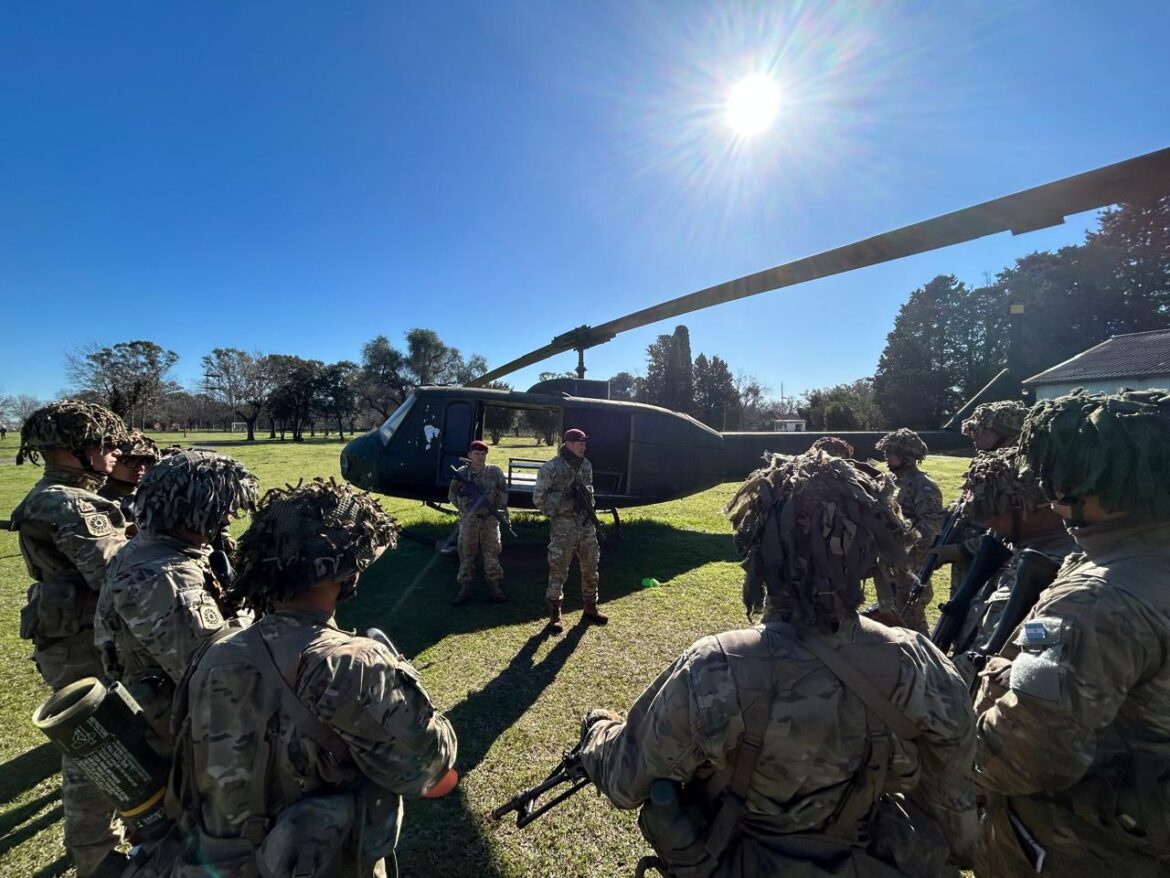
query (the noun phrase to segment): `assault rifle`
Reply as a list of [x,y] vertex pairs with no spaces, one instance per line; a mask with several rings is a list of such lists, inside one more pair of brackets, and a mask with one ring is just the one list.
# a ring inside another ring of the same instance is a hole
[[989,641],[982,647],[966,653],[976,671],[982,670],[988,657],[998,654],[1014,631],[1035,605],[1043,591],[1054,581],[1062,562],[1036,550],[1026,549],[1021,552],[1021,559],[1017,569],[1016,581],[1003,612]]
[[599,542],[604,540],[604,533],[601,523],[596,514],[594,502],[587,488],[582,482],[574,480],[571,487],[575,511],[584,512],[596,529]]
[[915,583],[910,591],[902,611],[902,615],[918,601],[930,582],[931,577],[939,565],[939,560],[935,550],[949,544],[955,535],[961,520],[960,510],[963,504],[964,498],[960,497],[951,507],[943,526],[933,541],[922,566],[915,578]]
[[945,653],[952,648],[967,619],[972,603],[992,578],[1011,558],[1012,552],[1002,541],[990,534],[984,534],[981,538],[978,550],[963,581],[950,600],[940,604],[940,615],[930,635],[931,641]]
[[517,536],[506,513],[501,511],[491,504],[478,485],[471,479],[467,477],[452,464],[451,469],[453,479],[459,482],[462,486],[461,490],[467,490],[476,498],[474,504],[468,512],[473,513],[481,507],[485,507],[508,533],[513,537]]
[[[565,752],[556,768],[539,784],[521,791],[502,805],[492,810],[489,814],[493,820],[499,820],[512,811],[517,812],[516,826],[523,828],[551,809],[570,797],[591,782],[580,764],[580,742],[573,750]],[[540,802],[540,798],[567,783],[568,787],[546,801]]]

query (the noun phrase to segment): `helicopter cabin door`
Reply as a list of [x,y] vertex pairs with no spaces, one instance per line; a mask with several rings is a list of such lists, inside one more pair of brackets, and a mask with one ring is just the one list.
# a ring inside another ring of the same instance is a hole
[[474,405],[465,401],[453,401],[446,406],[443,427],[440,441],[441,447],[439,471],[437,475],[437,484],[446,486],[451,480],[451,467],[461,467],[461,459],[466,457],[470,444],[474,437]]

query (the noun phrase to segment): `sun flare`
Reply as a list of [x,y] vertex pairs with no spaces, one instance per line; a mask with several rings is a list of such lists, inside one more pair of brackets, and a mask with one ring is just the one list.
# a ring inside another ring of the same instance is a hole
[[780,109],[780,90],[775,81],[763,74],[753,74],[739,81],[732,89],[729,95],[726,107],[726,119],[733,131],[741,137],[748,138],[759,134],[772,125]]

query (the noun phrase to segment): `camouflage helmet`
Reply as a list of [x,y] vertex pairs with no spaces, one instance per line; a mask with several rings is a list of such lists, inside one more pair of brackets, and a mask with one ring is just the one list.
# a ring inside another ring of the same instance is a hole
[[961,431],[966,437],[973,438],[980,430],[990,430],[1012,441],[1017,439],[1022,428],[1023,422],[1029,409],[1021,402],[1011,400],[979,404],[968,418],[962,422]]
[[851,444],[842,438],[835,436],[821,436],[815,441],[811,447],[812,450],[823,450],[832,455],[843,458],[851,458],[855,455],[855,450]]
[[189,530],[209,537],[221,530],[226,519],[244,509],[254,509],[259,492],[257,479],[239,462],[228,456],[212,452],[191,449],[169,454],[149,469],[139,484],[135,499],[135,517],[140,528],[154,532],[162,531]]
[[1078,388],[1072,394],[1034,404],[1025,421],[1019,442],[1029,470],[1036,475],[1048,499],[1097,497],[1106,512],[1126,511],[1139,516],[1163,520],[1170,519],[1170,395],[1164,390],[1122,390],[1116,394],[1090,393]]
[[253,515],[251,524],[239,541],[234,559],[237,574],[232,588],[236,600],[260,612],[270,611],[274,605],[320,583],[357,575],[369,567],[383,547],[396,547],[399,527],[393,517],[383,512],[374,499],[344,484],[318,478],[310,483],[267,491]]
[[1018,448],[1012,447],[981,453],[973,459],[966,473],[962,490],[963,498],[961,515],[977,524],[988,525],[992,517],[1019,513],[1026,517],[1029,512],[1047,505],[1047,500],[1033,472],[1020,470],[1024,462]]
[[817,449],[794,457],[776,457],[765,467],[750,475],[726,507],[744,570],[743,601],[750,619],[767,598],[768,608],[797,623],[832,629],[845,611],[853,611],[862,601],[862,581],[873,574],[878,559],[895,565],[904,562],[910,529],[897,507],[894,481],[868,465],[838,458]]
[[121,419],[111,411],[103,406],[78,400],[65,400],[37,409],[26,419],[21,429],[21,441],[16,460],[17,464],[22,464],[26,458],[36,462],[39,452],[50,449],[61,449],[77,453],[85,449],[110,444],[119,444],[127,438],[127,431]]
[[913,431],[907,428],[900,428],[884,436],[875,444],[875,450],[880,454],[894,454],[904,459],[917,461],[921,461],[928,453],[928,448],[924,441]]
[[118,445],[123,459],[134,458],[150,459],[155,464],[161,459],[160,449],[156,442],[138,429],[129,430],[127,439]]

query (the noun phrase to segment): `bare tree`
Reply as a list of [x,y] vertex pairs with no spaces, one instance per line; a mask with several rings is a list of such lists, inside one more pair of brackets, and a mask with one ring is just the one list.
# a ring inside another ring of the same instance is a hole
[[266,355],[248,353],[234,348],[217,348],[202,358],[203,370],[202,388],[211,398],[221,403],[246,423],[248,441],[255,441],[254,426],[275,384],[274,372]]
[[65,371],[75,393],[100,401],[132,426],[143,424],[147,407],[158,400],[164,393],[179,389],[169,373],[179,358],[176,353],[147,340],[135,340],[116,344],[111,347],[100,347],[95,344],[75,348],[66,355]]

